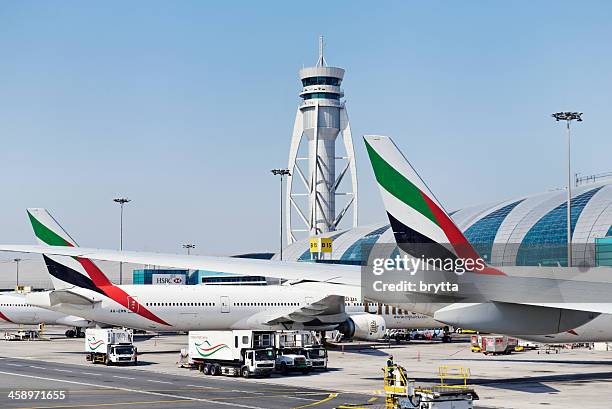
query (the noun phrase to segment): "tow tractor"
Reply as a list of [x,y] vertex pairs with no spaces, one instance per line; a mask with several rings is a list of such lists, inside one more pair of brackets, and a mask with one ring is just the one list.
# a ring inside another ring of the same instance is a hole
[[384,374],[385,409],[473,409],[473,401],[480,399],[473,388],[468,385],[467,380],[470,376],[469,369],[463,367],[445,366],[439,367],[438,374],[441,384],[425,386],[416,386],[415,381],[409,379],[405,369],[397,364],[392,366],[383,368]]

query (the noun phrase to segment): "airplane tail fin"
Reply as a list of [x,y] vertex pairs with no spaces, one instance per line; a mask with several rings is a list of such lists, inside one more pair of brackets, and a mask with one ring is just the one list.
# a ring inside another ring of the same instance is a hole
[[[404,251],[412,256],[439,259],[454,259],[459,258],[476,260],[480,257],[419,175],[395,144],[391,138],[386,136],[366,135],[364,139],[367,150],[397,244]],[[494,274],[501,273],[488,267],[484,272]]]
[[[104,273],[91,259],[80,256],[63,256],[47,254],[43,254],[44,260],[53,283],[55,289],[59,290],[79,288],[90,290],[110,298],[135,313],[157,323],[168,326],[168,323],[154,314],[122,289],[112,283]],[[36,237],[40,244],[50,246],[59,246],[78,247],[76,242],[59,224],[46,209],[33,209],[26,209]]]
[[59,246],[78,247],[76,242],[59,224],[45,208],[28,208],[27,213],[36,238],[40,245]]
[[[62,289],[78,287],[84,288],[98,292],[103,293],[99,286],[104,285],[111,285],[110,281],[92,261],[86,258],[43,254],[43,257],[55,289]],[[28,208],[27,213],[37,241],[42,245],[55,246],[78,247],[76,241],[68,234],[51,214],[45,208]],[[93,279],[88,268],[95,273],[97,284]]]

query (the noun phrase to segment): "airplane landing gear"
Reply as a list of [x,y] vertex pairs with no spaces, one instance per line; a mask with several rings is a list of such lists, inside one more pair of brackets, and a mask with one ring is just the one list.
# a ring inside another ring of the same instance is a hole
[[83,329],[76,327],[78,328],[72,329],[70,329],[65,332],[65,336],[69,338],[83,338],[85,337],[85,333],[81,330]]
[[449,327],[444,327],[443,330],[444,332],[442,337],[442,341],[443,343],[447,343],[451,342],[450,330]]

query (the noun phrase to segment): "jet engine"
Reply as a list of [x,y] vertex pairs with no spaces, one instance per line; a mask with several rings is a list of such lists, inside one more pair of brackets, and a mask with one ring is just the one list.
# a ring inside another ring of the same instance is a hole
[[382,338],[385,332],[386,324],[383,317],[377,315],[366,313],[361,314],[352,315],[344,322],[338,326],[337,330],[347,339],[357,339],[369,341],[374,341]]

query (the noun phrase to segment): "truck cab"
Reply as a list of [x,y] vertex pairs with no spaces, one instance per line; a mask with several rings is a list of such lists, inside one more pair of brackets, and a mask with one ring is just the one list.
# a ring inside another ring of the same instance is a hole
[[110,347],[109,355],[109,361],[113,363],[132,363],[136,366],[137,360],[137,350],[134,345],[126,344],[124,345],[120,344],[118,345],[114,345]]
[[[276,344],[278,348],[279,354],[288,355],[303,355],[306,359],[307,368],[306,372],[312,369],[327,369],[327,352],[324,346],[320,344],[311,331],[297,330],[281,331],[276,333]],[[277,358],[277,367],[282,364]],[[278,369],[283,370],[280,366]]]
[[274,368],[275,364],[275,353],[274,348],[263,348],[259,349],[249,349],[244,351],[244,366],[241,375],[248,378],[251,374],[256,375],[270,376],[271,372]]
[[304,352],[306,355],[307,360],[311,362],[312,369],[320,369],[327,370],[328,356],[327,351],[324,347],[320,346],[312,345],[314,346],[309,346],[304,348]]
[[282,348],[277,351],[276,364],[276,368],[285,375],[292,371],[300,371],[305,374],[309,372],[312,368],[312,362],[306,358],[306,352],[301,348]]
[[87,328],[85,336],[85,351],[87,360],[93,363],[103,363],[107,365],[116,364],[128,364],[137,365],[137,350],[133,343],[133,334],[131,330],[115,328],[109,328],[105,329],[99,328]]

